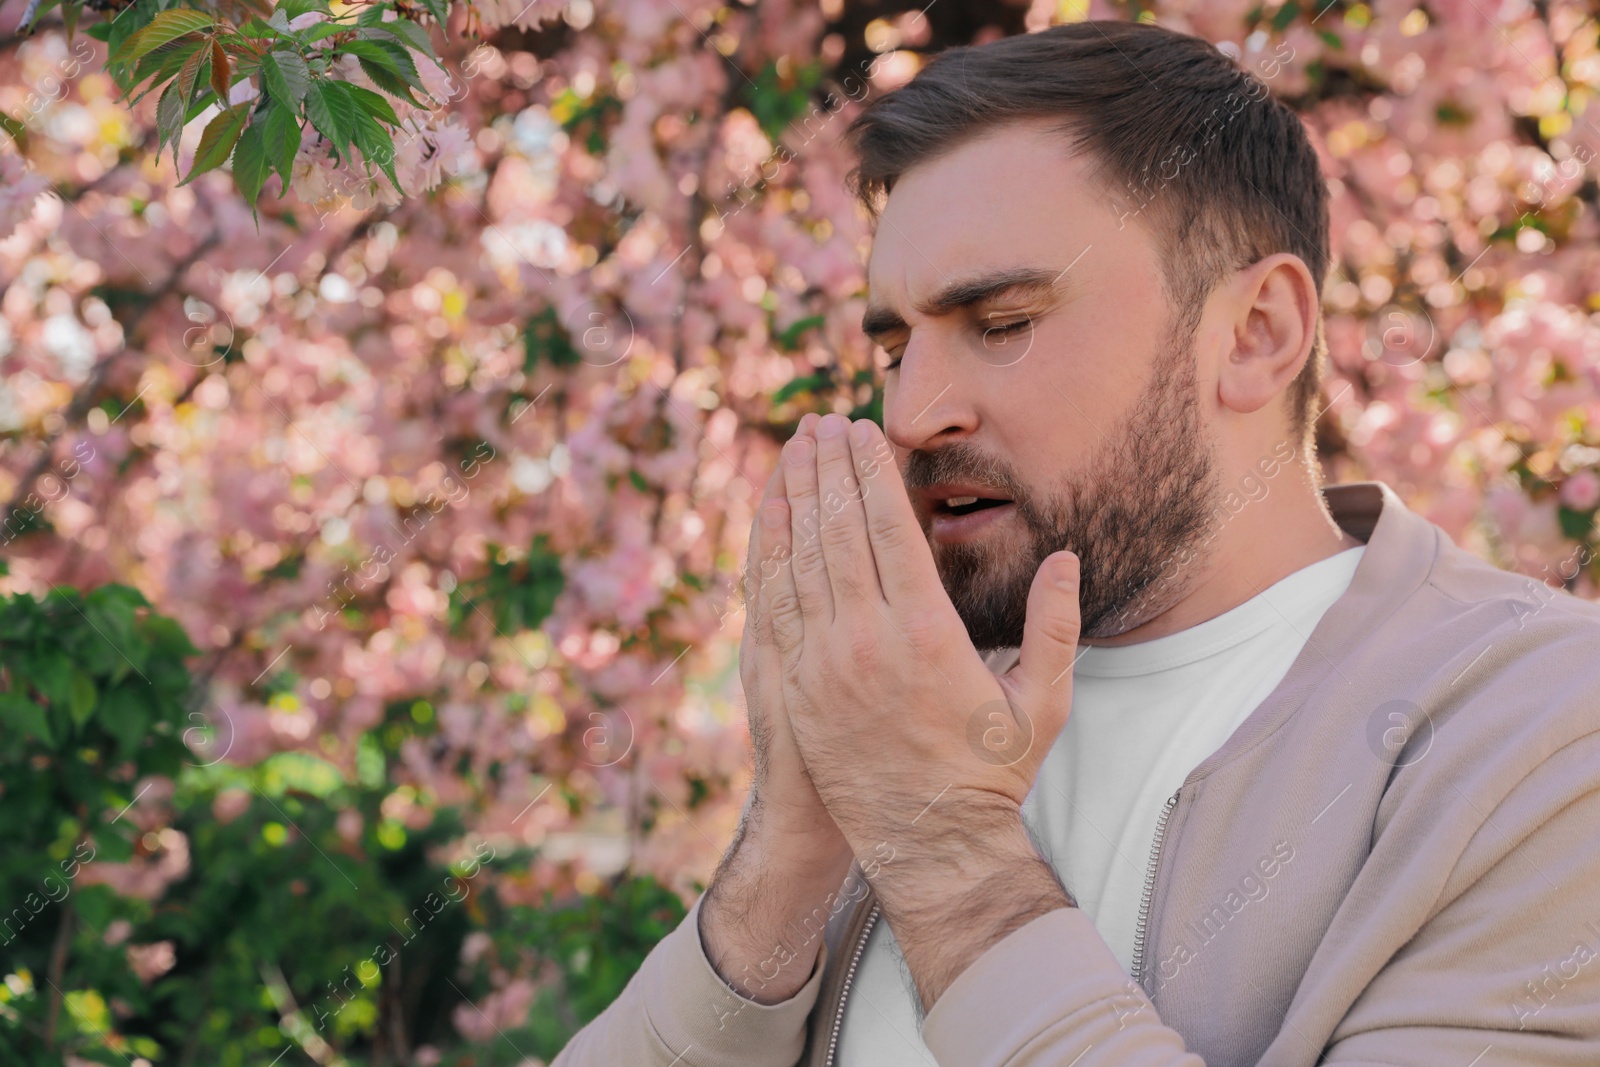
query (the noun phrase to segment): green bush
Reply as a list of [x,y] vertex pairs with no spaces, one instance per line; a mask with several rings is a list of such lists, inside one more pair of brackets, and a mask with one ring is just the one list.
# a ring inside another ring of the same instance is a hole
[[[198,653],[175,621],[157,614],[138,591],[113,584],[86,594],[64,587],[39,602],[25,594],[0,600],[0,819],[8,838],[0,869],[0,1062],[18,1067],[58,1066],[67,1052],[89,1062],[124,1065],[141,1056],[157,1064],[233,1067],[271,1062],[292,1043],[330,1064],[405,1064],[420,1045],[433,1044],[454,1066],[514,1064],[530,1053],[548,1058],[619,992],[652,946],[686,913],[678,896],[648,877],[621,876],[592,896],[535,908],[500,905],[490,879],[528,863],[531,851],[502,855],[467,832],[462,809],[434,808],[420,830],[384,814],[384,800],[397,792],[420,797],[390,775],[401,744],[434,728],[425,699],[391,704],[384,721],[360,737],[354,777],[308,752],[280,752],[252,766],[197,762],[182,739],[197,694],[186,661]],[[541,974],[539,993],[525,1023],[482,1048],[463,1043],[450,1023],[453,1008],[490,991],[490,962],[504,972]],[[173,841],[169,828],[188,842],[189,869],[152,902],[76,881],[87,863],[151,857]],[[171,826],[144,833],[126,813],[152,775],[172,781]],[[171,967],[146,983],[130,962],[129,946],[171,945]],[[465,968],[461,945],[472,931],[489,932],[489,950]]]

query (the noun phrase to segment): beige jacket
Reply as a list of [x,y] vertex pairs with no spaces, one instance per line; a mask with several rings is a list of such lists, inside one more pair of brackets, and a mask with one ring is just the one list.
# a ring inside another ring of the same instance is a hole
[[[1384,483],[1329,486],[1322,491],[1338,524],[1368,545],[1348,591],[1325,613],[1283,681],[1167,801],[1151,853],[1131,981],[1083,912],[1067,907],[1042,915],[995,944],[955,980],[928,1013],[921,1036],[942,1067],[1058,1067],[1370,1064],[1452,1067],[1600,1065],[1600,607],[1479,560],[1405,505]],[[807,984],[790,1000],[771,1006],[742,1000],[709,967],[697,934],[698,907],[654,949],[619,998],[569,1042],[552,1067],[822,1067],[830,1065],[865,933],[881,912],[857,871],[831,904],[823,957]],[[1013,649],[989,657],[997,672],[1015,662]],[[1559,568],[1567,578],[1587,559],[1576,553]]]

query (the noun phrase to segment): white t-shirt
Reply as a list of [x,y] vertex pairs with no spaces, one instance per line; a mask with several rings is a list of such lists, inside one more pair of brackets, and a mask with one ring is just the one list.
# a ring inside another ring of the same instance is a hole
[[[1214,752],[1282,680],[1323,614],[1347,590],[1365,547],[1358,545],[1295,572],[1230,611],[1185,630],[1134,645],[1083,648],[1073,670],[1072,708],[1066,727],[1046,757],[1024,807],[1024,817],[1067,888],[1127,970],[1130,965],[1143,886],[1160,810],[1193,768]],[[878,921],[870,935],[847,1000],[836,1058],[837,1067],[938,1066],[919,1036],[912,980],[886,921]]]

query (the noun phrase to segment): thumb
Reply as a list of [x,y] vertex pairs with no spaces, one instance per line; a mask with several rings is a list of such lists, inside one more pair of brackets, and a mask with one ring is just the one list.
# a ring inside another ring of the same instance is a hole
[[1019,661],[1005,676],[1027,711],[1036,716],[1059,701],[1063,710],[1070,706],[1066,699],[1071,693],[1071,668],[1077,655],[1081,621],[1079,599],[1080,560],[1072,552],[1064,550],[1046,557],[1031,583]]

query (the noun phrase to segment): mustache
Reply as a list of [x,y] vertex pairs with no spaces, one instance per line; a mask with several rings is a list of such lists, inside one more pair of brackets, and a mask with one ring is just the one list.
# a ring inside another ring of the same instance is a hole
[[917,491],[944,482],[973,482],[1002,491],[1006,497],[1019,504],[1025,501],[1027,494],[1025,485],[1009,466],[967,443],[957,443],[932,451],[914,450],[908,454],[902,477],[908,491]]

